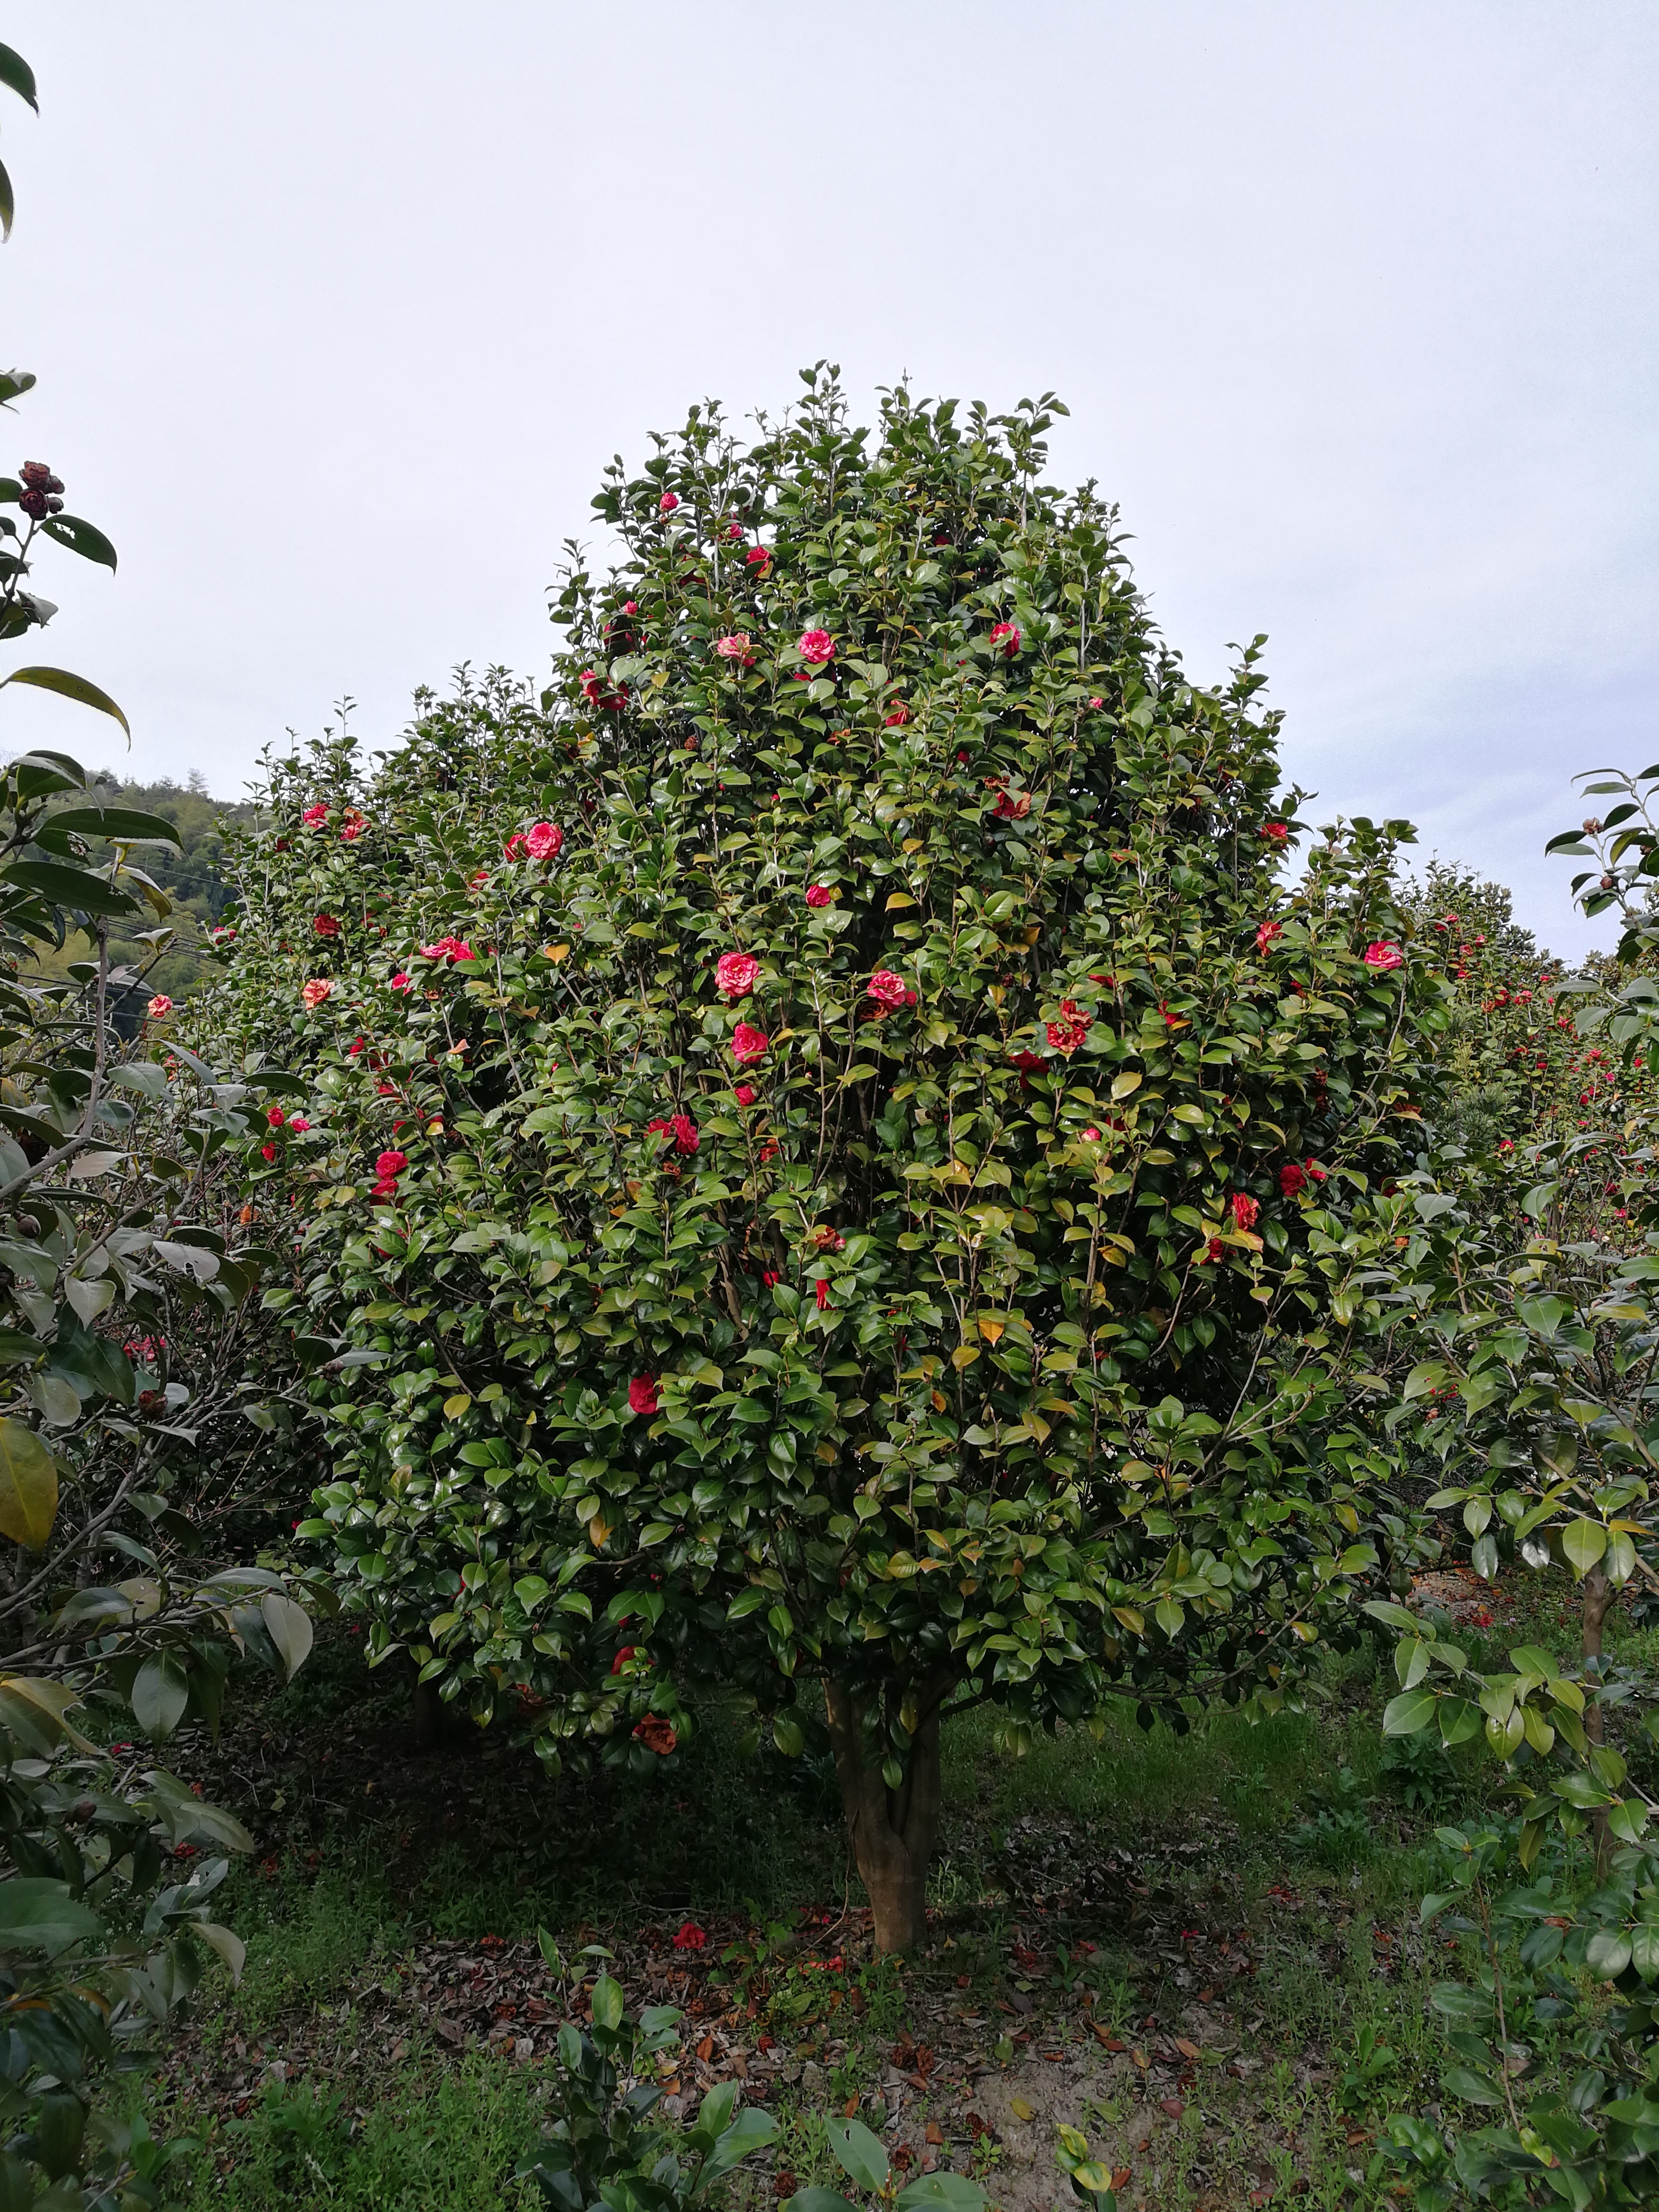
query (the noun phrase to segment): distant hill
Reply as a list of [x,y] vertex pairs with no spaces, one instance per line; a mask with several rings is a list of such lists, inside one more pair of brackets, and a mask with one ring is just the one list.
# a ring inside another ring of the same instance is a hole
[[[253,823],[258,811],[250,802],[216,799],[198,771],[182,786],[169,777],[149,783],[125,779],[106,769],[95,779],[110,801],[161,816],[179,829],[181,848],[158,842],[134,849],[133,860],[174,902],[168,924],[178,932],[174,941],[145,978],[144,994],[160,991],[178,1000],[185,997],[206,970],[200,951],[207,933],[222,913],[228,894],[222,873],[224,827]],[[150,946],[111,936],[112,962],[137,969],[151,956]],[[77,937],[60,954],[43,953],[40,966],[49,970],[64,969],[71,959],[84,957],[84,941]],[[82,804],[77,795],[65,795],[61,805]],[[106,858],[108,848],[94,848]]]

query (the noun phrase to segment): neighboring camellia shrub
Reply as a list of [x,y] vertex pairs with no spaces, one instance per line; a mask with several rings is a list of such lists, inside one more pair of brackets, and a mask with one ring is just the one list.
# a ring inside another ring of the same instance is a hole
[[735,1686],[796,1751],[824,1711],[880,1942],[915,1942],[938,1810],[939,1723],[975,1701],[1002,1707],[1010,1742],[1120,1699],[1180,1724],[1199,1698],[1281,1696],[1375,1562],[1372,1450],[1341,1417],[1376,1318],[1365,1269],[1405,1202],[1378,1193],[1419,1127],[1419,1025],[1439,1018],[1444,983],[1412,957],[1388,887],[1401,823],[1324,831],[1293,894],[1281,887],[1297,793],[1284,795],[1254,647],[1223,689],[1195,685],[1158,641],[1093,490],[1065,500],[1038,481],[1052,401],[999,418],[890,397],[873,444],[817,373],[799,416],[744,451],[702,409],[636,479],[615,471],[598,504],[623,548],[611,577],[572,574],[556,608],[569,640],[539,705],[499,676],[422,709],[406,744],[370,769],[342,737],[273,770],[270,831],[242,843],[225,980],[206,1012],[216,1045],[310,1071],[311,1097],[249,1151],[249,1204],[301,1233],[294,1282],[271,1296],[311,1357],[364,1364],[316,1388],[335,1445],[314,1522],[378,1655],[399,1647],[479,1717],[522,1721],[546,1755],[593,1737],[640,1764],[673,1756],[693,1680]]

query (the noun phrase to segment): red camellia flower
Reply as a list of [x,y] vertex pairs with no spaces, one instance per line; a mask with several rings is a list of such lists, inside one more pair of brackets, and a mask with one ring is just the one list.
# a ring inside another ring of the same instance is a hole
[[1278,844],[1283,844],[1288,842],[1290,833],[1287,825],[1280,821],[1265,824],[1258,831],[1259,836]]
[[894,1010],[915,1003],[916,994],[905,985],[902,979],[892,971],[883,968],[873,972],[866,989],[866,996],[885,1008]]
[[1212,1264],[1219,1262],[1224,1258],[1224,1245],[1221,1237],[1212,1237],[1208,1241],[1206,1252],[1200,1256],[1200,1264]]
[[272,1108],[267,1110],[267,1121],[271,1127],[280,1127],[283,1126],[286,1118],[283,1110],[279,1108]]
[[626,1662],[634,1656],[638,1647],[630,1645],[620,1648],[615,1656],[609,1673],[613,1677],[619,1673]]
[[1022,641],[1022,633],[1017,625],[1010,622],[1004,622],[994,625],[990,634],[991,643],[1001,643],[1005,657],[1012,658],[1018,653]]
[[660,1756],[665,1756],[676,1750],[678,1740],[675,1730],[665,1718],[655,1713],[647,1713],[635,1726],[632,1733],[635,1738],[644,1743],[647,1748]]
[[769,549],[758,545],[750,549],[745,556],[746,565],[755,571],[757,580],[763,580],[769,574],[772,563],[772,555]]
[[836,651],[833,639],[826,630],[815,628],[805,630],[799,638],[798,649],[802,659],[811,665],[821,665],[829,662]]
[[390,988],[398,992],[407,992],[412,986],[412,978],[404,971],[400,970],[390,979]]
[[150,1018],[158,1019],[163,1018],[173,1011],[173,1001],[166,994],[155,994],[148,1000],[146,1009],[147,1014]]
[[1102,1140],[1102,1132],[1098,1127],[1091,1126],[1084,1129],[1081,1133],[1081,1138],[1084,1142],[1097,1143]]
[[750,955],[729,952],[721,956],[716,963],[715,980],[717,988],[729,1000],[738,1000],[750,994],[759,975],[759,962]]
[[738,1103],[745,1108],[754,1104],[757,1094],[753,1087],[746,1084],[737,1085],[733,1094]]
[[662,494],[659,502],[659,511],[665,514],[671,514],[676,510],[680,503],[678,496],[670,489]]
[[367,826],[366,817],[356,809],[346,809],[343,816],[340,836],[342,842],[354,842],[362,834]]
[[1091,1014],[1078,1006],[1072,999],[1063,999],[1060,1003],[1059,1020],[1047,1024],[1046,1031],[1050,1048],[1068,1058],[1078,1050],[1085,1041],[1093,1018]]
[[830,1297],[830,1285],[824,1279],[818,1279],[815,1283],[815,1293],[817,1310],[821,1311],[828,1308]]
[[1236,1222],[1240,1229],[1249,1231],[1254,1227],[1260,1212],[1259,1203],[1254,1197],[1243,1193],[1235,1193],[1230,1202]]
[[769,1047],[769,1040],[765,1033],[746,1023],[738,1022],[734,1028],[732,1047],[733,1056],[741,1066],[757,1061],[764,1056]]
[[307,1119],[297,1115],[290,1117],[288,1127],[296,1133],[306,1133],[312,1127]]
[[672,1145],[676,1151],[684,1154],[695,1153],[699,1147],[700,1136],[696,1125],[685,1114],[677,1114],[667,1121],[653,1121],[647,1125],[647,1133],[659,1135]]
[[386,1150],[378,1155],[375,1163],[375,1173],[382,1182],[393,1179],[406,1169],[408,1164],[407,1156],[401,1150]]
[[673,1939],[673,1948],[684,1951],[700,1951],[707,1945],[708,1938],[705,1929],[696,1923],[688,1920],[681,1927]]
[[422,957],[432,959],[450,961],[470,960],[475,957],[470,945],[451,934],[447,934],[432,945],[421,946]]
[[994,810],[994,816],[999,818],[1014,820],[1024,819],[1029,816],[1031,804],[1030,795],[1026,793],[1011,793],[1005,791],[1000,794]]
[[538,822],[525,835],[525,846],[532,859],[544,860],[558,856],[564,841],[561,827],[544,822]]
[[653,1376],[647,1374],[631,1379],[629,1388],[629,1407],[634,1414],[644,1416],[654,1415],[659,1411],[658,1382]]
[[1369,945],[1364,956],[1364,964],[1378,972],[1389,972],[1403,965],[1405,957],[1399,945],[1390,940],[1377,940]]
[[908,706],[900,703],[884,717],[884,726],[889,727],[902,727],[907,726],[912,718]]
[[317,804],[304,810],[301,817],[304,825],[314,827],[325,823],[330,810],[325,805]]
[[340,934],[341,926],[339,921],[329,913],[319,913],[313,917],[313,929],[317,937],[326,939],[337,938]]
[[808,886],[805,894],[805,903],[811,908],[822,908],[830,905],[835,897],[835,892],[832,887],[821,884],[814,884]]
[[268,1142],[260,1147],[261,1155],[268,1163],[274,1162],[276,1157],[276,1149],[273,1144]]
[[1103,707],[1104,702],[1101,696],[1091,696],[1088,702],[1091,710],[1101,710]]
[[1302,1167],[1294,1163],[1288,1163],[1281,1168],[1279,1173],[1279,1182],[1281,1193],[1286,1196],[1297,1195],[1309,1181]]
[[1261,924],[1255,934],[1255,945],[1259,953],[1266,954],[1273,944],[1283,933],[1282,925],[1275,921],[1267,921]]

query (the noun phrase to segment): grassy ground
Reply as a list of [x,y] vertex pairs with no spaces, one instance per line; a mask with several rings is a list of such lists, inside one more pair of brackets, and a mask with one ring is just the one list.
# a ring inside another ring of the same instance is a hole
[[[245,1705],[220,1747],[185,1744],[174,1763],[248,1820],[263,1855],[232,1875],[226,1914],[248,1944],[241,1987],[216,1984],[168,2063],[172,2121],[198,2137],[194,2211],[256,2212],[298,2202],[391,2212],[538,2203],[514,2170],[536,2145],[553,2036],[572,1999],[536,1942],[545,1929],[568,1959],[602,1944],[633,2002],[672,2001],[690,2015],[675,2106],[734,2073],[780,2119],[778,2144],[739,2191],[754,2204],[833,2175],[824,2116],[856,2109],[915,2162],[945,2160],[979,2175],[1006,2212],[1036,2212],[1060,2199],[1054,2129],[1070,2121],[1119,2173],[1121,2207],[1358,2206],[1382,2201],[1365,2176],[1376,2121],[1390,2110],[1436,2110],[1441,2041],[1427,2002],[1442,1941],[1418,1929],[1416,1898],[1434,1882],[1436,1822],[1480,1811],[1489,1784],[1479,1752],[1382,1745],[1376,1719],[1385,1691],[1366,1652],[1331,1662],[1315,1710],[1255,1729],[1224,1714],[1182,1738],[1123,1723],[1098,1741],[1075,1730],[1011,1763],[975,1716],[946,1736],[947,1816],[934,1878],[930,1953],[902,1966],[874,1960],[828,1775],[805,1763],[742,1757],[733,1728],[712,1713],[673,1771],[647,1784],[616,1776],[550,1784],[530,1758],[478,1738],[421,1753],[412,1747],[406,1685],[364,1670],[350,1633],[336,1628],[296,1684],[261,1707]],[[1496,1667],[1521,1633],[1569,1646],[1570,1618],[1497,1619],[1459,1632],[1473,1658]],[[685,1921],[706,1931],[701,1950],[673,1946]]]

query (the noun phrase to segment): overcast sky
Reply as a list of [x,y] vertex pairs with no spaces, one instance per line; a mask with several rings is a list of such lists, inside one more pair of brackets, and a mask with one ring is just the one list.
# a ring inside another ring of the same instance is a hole
[[130,756],[80,709],[8,693],[4,746],[37,741],[237,794],[265,744],[319,727],[346,692],[369,739],[393,738],[412,690],[466,659],[542,674],[550,643],[544,599],[566,536],[586,535],[600,468],[711,392],[737,414],[787,403],[799,365],[832,357],[860,397],[907,372],[915,390],[1008,402],[1051,386],[1069,402],[1053,473],[1097,478],[1121,505],[1143,587],[1195,677],[1222,674],[1228,641],[1269,633],[1270,699],[1287,710],[1286,766],[1333,811],[1411,815],[1423,843],[1510,882],[1524,919],[1563,951],[1612,934],[1575,921],[1544,838],[1576,818],[1575,770],[1659,760],[1659,11],[1650,0],[1276,5],[1273,0],[337,0],[274,7],[17,0],[0,31],[37,69],[41,119],[4,94],[3,142],[20,213],[1,263],[12,358],[38,373],[0,465],[44,458],[121,550],[118,577],[53,556],[36,581],[63,605],[45,653],[104,683],[131,715]]

